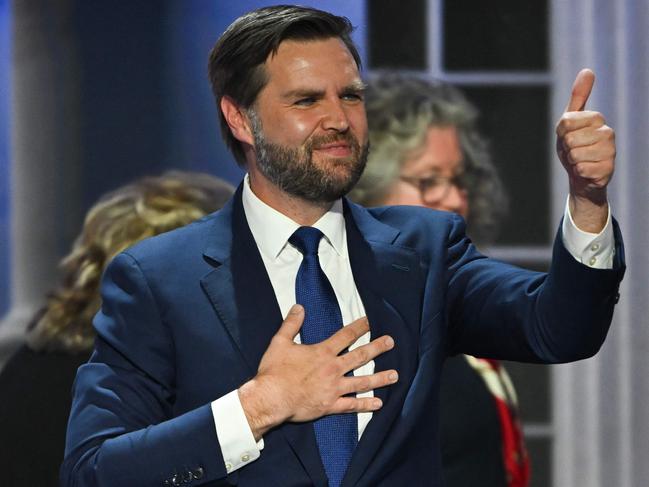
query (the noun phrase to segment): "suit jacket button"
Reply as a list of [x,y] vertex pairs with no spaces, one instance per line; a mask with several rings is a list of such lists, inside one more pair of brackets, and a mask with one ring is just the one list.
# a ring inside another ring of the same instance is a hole
[[197,467],[197,468],[193,470],[192,474],[194,479],[198,480],[204,477],[204,471],[202,467]]

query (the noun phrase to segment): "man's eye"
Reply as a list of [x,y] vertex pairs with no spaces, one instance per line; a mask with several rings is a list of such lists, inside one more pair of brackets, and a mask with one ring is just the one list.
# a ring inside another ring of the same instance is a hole
[[349,101],[361,101],[363,100],[363,96],[361,94],[355,93],[347,93],[342,95],[342,99]]
[[296,101],[294,104],[300,106],[309,106],[315,103],[315,98],[311,97],[306,97],[308,98],[303,98]]

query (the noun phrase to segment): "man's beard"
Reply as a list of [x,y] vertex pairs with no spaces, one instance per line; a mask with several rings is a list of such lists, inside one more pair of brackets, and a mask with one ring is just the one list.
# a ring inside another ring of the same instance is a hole
[[[301,147],[294,148],[266,141],[259,118],[255,111],[249,110],[248,114],[251,122],[255,146],[258,170],[271,182],[286,193],[314,203],[330,203],[342,197],[352,189],[359,179],[366,165],[369,148],[368,142],[361,148],[359,143],[350,131],[339,133],[312,137]],[[313,161],[313,149],[334,142],[345,142],[351,148],[351,156],[343,158],[331,158],[318,164]],[[348,169],[345,171],[335,170],[344,165]]]

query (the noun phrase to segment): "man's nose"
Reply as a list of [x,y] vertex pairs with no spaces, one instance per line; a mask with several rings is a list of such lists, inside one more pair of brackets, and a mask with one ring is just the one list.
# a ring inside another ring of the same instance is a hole
[[344,106],[340,99],[338,99],[329,101],[326,105],[322,123],[324,130],[334,130],[338,132],[346,132],[349,128],[349,120]]

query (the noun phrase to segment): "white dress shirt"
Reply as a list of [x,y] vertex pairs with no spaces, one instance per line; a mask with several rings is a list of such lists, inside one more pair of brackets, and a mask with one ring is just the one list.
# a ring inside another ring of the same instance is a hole
[[610,204],[606,224],[604,229],[598,235],[580,230],[575,224],[569,210],[569,198],[566,203],[562,225],[563,244],[572,256],[578,261],[590,267],[600,269],[611,269],[613,266],[613,260],[615,252],[613,229],[611,222]]
[[[287,240],[300,225],[264,203],[250,189],[247,174],[243,184],[242,201],[246,218],[269,277],[283,318],[295,302],[295,280],[303,255]],[[347,325],[366,314],[354,281],[348,255],[345,223],[343,215],[342,199],[333,203],[333,207],[314,224],[324,235],[319,245],[318,253],[321,266],[333,288],[340,307],[343,321]],[[256,442],[246,418],[236,390],[211,403],[218,438],[227,471],[231,472],[257,459],[264,446],[262,440]],[[567,204],[562,227],[564,245],[576,260],[592,267],[601,268],[612,268],[614,243],[610,214],[605,228],[599,235],[584,232],[575,227]],[[373,413],[357,413],[359,440]],[[366,375],[374,373],[374,362],[373,361],[354,371],[354,375]],[[371,337],[369,332],[354,343],[350,349],[369,343]],[[373,396],[371,391],[356,396]]]

